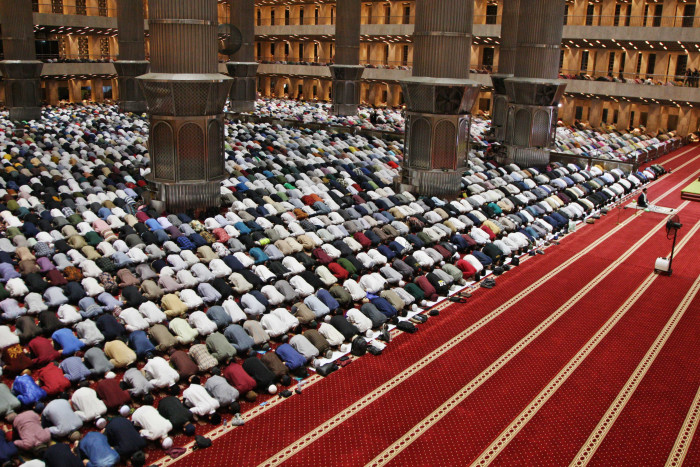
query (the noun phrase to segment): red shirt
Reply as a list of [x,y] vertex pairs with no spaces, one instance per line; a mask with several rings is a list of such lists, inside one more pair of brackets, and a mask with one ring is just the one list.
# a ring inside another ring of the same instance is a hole
[[434,286],[429,281],[426,276],[420,276],[414,281],[423,291],[427,300],[431,301],[435,301],[437,298],[437,292]]
[[71,387],[71,383],[65,376],[62,370],[52,363],[50,363],[36,372],[36,376],[42,383],[41,388],[49,395],[55,395],[67,390]]
[[117,379],[103,379],[97,383],[97,385],[95,389],[98,395],[109,409],[114,409],[129,403],[131,400],[129,393],[121,388]]
[[222,374],[228,382],[238,390],[240,394],[244,395],[246,393],[255,389],[257,385],[256,381],[244,370],[241,364],[232,363],[224,369]]
[[463,278],[466,279],[476,274],[477,270],[472,264],[465,260],[461,259],[456,263],[456,267],[463,272]]
[[337,263],[332,261],[327,267],[336,278],[340,280],[346,280],[349,276],[349,272]]
[[18,344],[16,344],[2,349],[1,358],[4,364],[3,370],[8,373],[18,374],[31,367],[33,364],[32,360],[24,353],[22,347]]
[[483,225],[479,227],[489,235],[490,240],[492,241],[496,238],[496,234],[487,226]]
[[59,359],[61,355],[54,347],[53,342],[44,337],[38,336],[31,340],[28,344],[29,349],[31,350],[36,357],[34,361],[36,365],[45,365]]
[[372,244],[371,240],[363,233],[361,232],[356,232],[353,236],[356,241],[361,244],[361,245],[364,249],[369,248]]

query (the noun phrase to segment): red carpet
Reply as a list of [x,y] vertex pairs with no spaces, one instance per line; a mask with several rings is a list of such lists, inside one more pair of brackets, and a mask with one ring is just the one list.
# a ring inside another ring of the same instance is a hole
[[[462,387],[538,324],[664,218],[659,215],[646,213],[631,221],[592,252],[584,256],[519,303],[450,348],[447,352],[428,363],[334,429],[307,446],[289,460],[289,464],[358,464],[369,461]],[[221,455],[232,456],[239,465],[255,465],[280,451],[403,371],[482,318],[617,225],[618,212],[614,211],[593,225],[563,239],[560,246],[548,249],[546,256],[527,259],[520,267],[497,280],[499,285],[493,290],[479,290],[467,305],[453,305],[421,327],[417,335],[400,335],[380,357],[365,357],[260,415],[248,423],[218,438],[212,448],[196,452],[181,459],[175,465],[221,465]],[[652,239],[608,278],[479,388],[467,399],[399,456],[394,462],[415,464],[462,463],[477,455],[518,413],[619,305],[648,273],[654,257],[666,252],[666,243]],[[700,160],[695,160],[649,188],[649,197],[652,201],[700,168]],[[672,169],[683,165],[700,152],[694,147],[690,154],[677,158],[666,165]],[[664,206],[678,205],[675,194],[657,203]],[[612,308],[598,306],[603,295],[608,295],[613,286],[619,287],[605,302]],[[621,222],[637,214],[629,209],[619,213]],[[458,457],[447,459],[443,451],[454,451]],[[574,454],[580,446],[573,446]]]
[[[700,298],[696,297],[646,375],[593,458],[593,463],[601,465],[619,465],[627,459],[639,465],[643,459],[647,465],[661,465],[665,463],[700,384],[700,367],[697,363],[697,356],[700,352]],[[682,291],[688,289],[697,275],[697,270],[693,262],[678,258],[673,278],[658,282],[661,288],[674,281],[672,295],[665,290],[656,290],[645,304],[649,314],[666,313],[670,307],[664,302],[671,301],[675,304],[682,298]],[[698,465],[698,458],[686,460],[687,465]],[[698,249],[698,241],[688,247]],[[686,252],[686,257],[693,257]]]
[[[678,305],[692,281],[682,277],[659,277],[640,298],[570,377],[498,457],[496,464],[511,465],[515,462],[538,464],[549,462],[552,452],[557,452],[557,460],[567,464],[572,460],[593,430]],[[614,292],[591,298],[590,303],[581,302],[584,311],[593,311],[595,302],[610,315],[651,271],[650,267],[652,256],[646,255],[646,261],[640,264],[635,261],[625,265],[619,272],[626,273],[624,283],[607,283]],[[646,450],[627,452],[618,444],[611,444],[617,459],[607,459],[606,465],[659,465],[649,461]],[[700,235],[696,235],[685,248],[677,262],[679,270],[692,264],[692,254],[700,245]],[[670,248],[670,244],[657,238],[658,243],[662,245],[658,250],[666,253]],[[692,221],[698,221],[700,210],[695,211]],[[654,419],[645,413],[649,424]],[[690,216],[684,212],[690,226]],[[645,255],[639,255],[634,259],[641,259]],[[669,452],[671,446],[660,455]],[[610,294],[621,299],[613,299]]]

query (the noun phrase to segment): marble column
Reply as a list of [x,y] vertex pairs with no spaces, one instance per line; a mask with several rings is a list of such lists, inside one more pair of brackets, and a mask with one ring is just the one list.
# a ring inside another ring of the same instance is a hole
[[563,32],[564,2],[560,0],[520,0],[519,9],[519,20],[513,77],[504,81],[509,100],[505,140],[509,159],[524,165],[546,165],[549,161],[549,153],[554,144],[559,103],[566,87],[566,83],[558,79],[561,41]]
[[661,104],[649,104],[647,107],[647,122],[646,126],[647,132],[655,135],[659,130],[659,126],[661,123]]
[[337,0],[337,15],[335,40],[336,44],[334,64],[329,66],[333,83],[332,99],[333,99],[332,111],[334,115],[348,116],[357,114],[357,110],[360,100],[360,80],[364,71],[364,67],[359,65],[360,47],[361,0]]
[[59,101],[59,82],[55,80],[50,80],[45,82],[46,93],[47,97],[47,103],[52,106],[58,105]]
[[68,81],[69,95],[69,101],[72,103],[81,103],[82,99],[81,81],[76,79],[72,79]]
[[230,95],[229,111],[238,113],[243,112],[254,112],[257,93],[256,77],[258,64],[255,58],[255,7],[254,0],[229,0],[231,17],[229,22],[240,30],[242,39],[241,48],[232,56],[232,60],[226,63],[228,74],[234,79]]
[[4,56],[4,60],[0,62],[0,70],[2,74],[5,91],[5,104],[9,112],[9,119],[15,121],[22,121],[39,120],[41,116],[41,71],[44,64],[36,59],[32,5],[31,0],[0,0],[0,17],[4,18],[2,25],[2,37]]
[[505,79],[513,77],[517,44],[518,18],[520,0],[503,0],[502,5],[501,39],[500,43],[497,73],[490,75],[493,84],[492,103],[492,126],[495,139],[499,142],[503,142],[505,138],[506,122],[508,113],[507,108],[509,101],[505,86]]
[[457,197],[461,189],[461,176],[467,166],[469,144],[470,112],[479,93],[480,86],[469,79],[470,60],[472,36],[473,2],[460,0],[416,0],[416,22],[414,36],[414,59],[413,76],[401,82],[406,105],[406,147],[401,180],[402,188],[421,195]]
[[136,78],[147,73],[149,68],[149,63],[145,58],[144,4],[142,0],[117,0],[117,9],[118,39],[119,53],[118,60],[113,63],[118,76],[119,97],[119,108],[121,112],[130,112],[142,114],[147,110],[146,100]]
[[91,95],[92,101],[99,103],[103,102],[104,100],[103,83],[103,79],[97,79],[93,78],[90,82],[91,90]]
[[682,106],[679,110],[679,116],[678,121],[677,132],[679,136],[684,137],[688,135],[692,130],[690,130],[690,117],[693,110],[690,106]]
[[627,102],[620,102],[618,108],[618,115],[616,127],[617,130],[623,131],[628,129],[630,125],[630,118],[631,104]]
[[224,164],[224,125],[223,110],[233,79],[218,73],[217,37],[218,25],[217,0],[149,0],[149,25],[151,41],[151,72],[137,78],[147,100],[150,119],[149,145],[151,172],[148,176],[154,208],[175,212],[212,208],[220,206],[220,183],[226,176]]
[[594,99],[590,101],[589,110],[589,116],[588,121],[591,127],[595,128],[599,128],[601,125],[602,119],[603,105],[603,101],[599,99]]

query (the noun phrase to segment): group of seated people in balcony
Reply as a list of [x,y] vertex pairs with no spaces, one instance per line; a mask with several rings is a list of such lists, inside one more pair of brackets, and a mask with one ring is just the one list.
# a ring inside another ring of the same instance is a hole
[[621,73],[616,76],[612,74],[606,74],[590,73],[583,71],[578,73],[561,73],[559,77],[563,79],[593,81],[634,84],[654,85],[667,86],[689,86],[698,87],[692,83],[696,83],[694,75],[690,77],[686,76],[671,76],[658,77],[658,75],[647,75],[639,74],[633,77],[626,77]]
[[341,133],[229,122],[225,147],[227,178],[221,185],[221,208],[194,212],[158,213],[143,201],[149,170],[147,152],[148,120],[120,113],[112,106],[46,108],[42,121],[24,125],[24,135],[0,116],[0,196],[0,357],[1,361],[0,410],[7,436],[0,438],[0,463],[22,459],[26,466],[87,465],[111,466],[125,461],[139,467],[165,454],[179,455],[181,445],[232,418],[235,426],[244,422],[245,410],[276,393],[286,397],[302,393],[302,382],[312,370],[325,375],[342,367],[341,355],[382,354],[394,327],[411,334],[429,318],[423,311],[453,293],[451,301],[464,303],[470,295],[460,289],[490,271],[500,274],[512,269],[508,259],[538,252],[548,240],[662,173],[658,167],[633,174],[555,165],[545,172],[482,160],[477,152],[470,154],[469,169],[462,177],[463,198],[451,201],[392,190],[403,156],[401,143]]

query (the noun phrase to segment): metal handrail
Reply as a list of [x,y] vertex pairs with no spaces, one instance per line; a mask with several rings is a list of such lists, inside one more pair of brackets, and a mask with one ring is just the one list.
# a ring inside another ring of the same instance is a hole
[[300,17],[291,17],[287,18],[283,16],[274,18],[274,22],[270,17],[265,18],[255,19],[255,26],[283,26],[316,25],[322,26],[323,25],[331,25],[335,24],[336,16],[322,16],[316,17],[312,15],[310,16],[304,16],[303,22]]
[[[689,86],[692,86],[692,80],[688,80],[685,75],[652,74],[640,73],[613,72],[612,74],[602,70],[598,71],[591,70],[585,71],[574,69],[562,69],[560,72],[560,77],[567,79],[587,80],[596,81],[606,81],[611,78],[617,82],[622,79],[633,81],[631,84],[652,84],[661,85],[670,83],[679,85],[682,83]],[[644,83],[636,83],[637,80],[642,80]]]
[[415,24],[415,16],[411,15],[392,15],[388,16],[384,15],[374,15],[370,16],[361,16],[361,24],[366,25],[396,24]]
[[117,10],[114,8],[102,8],[94,6],[89,6],[81,7],[74,4],[70,5],[65,4],[63,5],[55,5],[50,2],[40,2],[33,5],[33,11],[38,13],[59,14],[71,15],[88,16],[117,17]]
[[630,16],[622,15],[567,15],[563,24],[573,26],[604,26],[657,27],[693,27],[696,22],[696,18],[692,16],[672,16],[664,15],[658,16],[651,14],[644,16],[642,15]]

